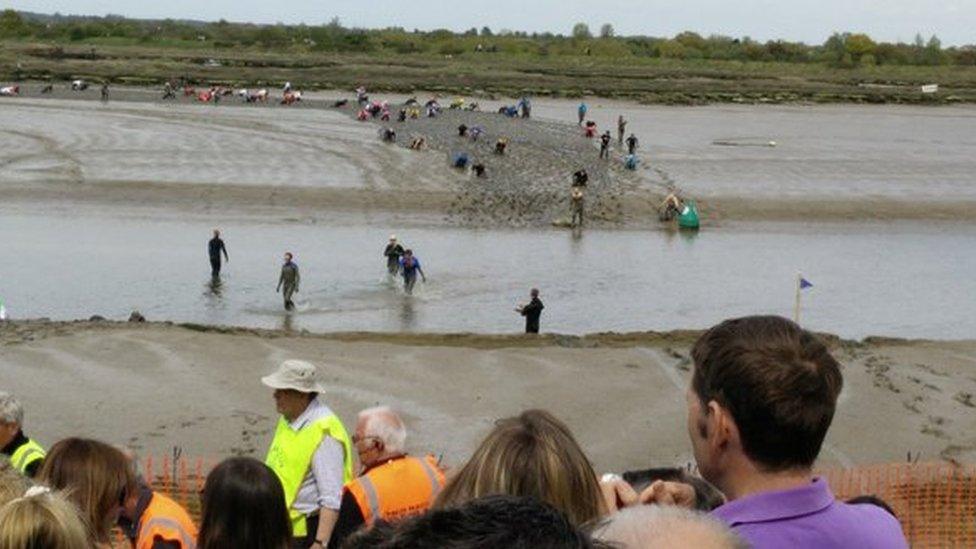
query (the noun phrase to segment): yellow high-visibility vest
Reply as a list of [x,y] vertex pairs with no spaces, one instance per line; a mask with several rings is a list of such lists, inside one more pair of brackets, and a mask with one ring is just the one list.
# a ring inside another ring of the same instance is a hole
[[331,415],[311,422],[298,431],[293,430],[284,417],[279,418],[275,434],[267,455],[266,463],[277,475],[282,484],[292,525],[292,534],[296,537],[301,537],[307,534],[305,515],[292,508],[301,485],[309,469],[314,453],[326,436],[330,436],[342,444],[344,452],[343,483],[349,482],[353,477],[352,443],[345,428],[337,416]]
[[12,453],[10,461],[12,465],[23,474],[27,475],[27,469],[32,463],[45,458],[46,454],[45,450],[37,443],[29,438],[26,443],[22,445]]

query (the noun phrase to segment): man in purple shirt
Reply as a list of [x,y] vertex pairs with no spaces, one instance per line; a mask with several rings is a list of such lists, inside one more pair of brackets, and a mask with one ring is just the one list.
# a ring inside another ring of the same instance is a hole
[[904,548],[908,546],[897,519],[881,508],[870,504],[852,505],[836,501],[825,479],[813,476],[812,469],[831,422],[843,381],[839,365],[817,337],[782,317],[758,316],[728,320],[707,331],[693,346],[694,374],[687,394],[689,434],[700,473],[724,493],[729,502],[712,512],[757,549],[787,547],[791,549]]

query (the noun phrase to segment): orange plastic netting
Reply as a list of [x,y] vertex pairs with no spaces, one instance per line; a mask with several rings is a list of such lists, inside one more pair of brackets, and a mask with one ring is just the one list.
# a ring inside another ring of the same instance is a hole
[[[976,547],[976,465],[957,465],[941,462],[882,464],[823,470],[819,473],[828,479],[836,496],[843,500],[862,495],[873,495],[883,500],[894,509],[912,547],[967,548]],[[154,458],[150,456],[141,461],[142,473],[154,488],[167,494],[188,509],[195,520],[199,520],[200,506],[199,497],[206,475],[217,461],[213,459],[172,457]]]

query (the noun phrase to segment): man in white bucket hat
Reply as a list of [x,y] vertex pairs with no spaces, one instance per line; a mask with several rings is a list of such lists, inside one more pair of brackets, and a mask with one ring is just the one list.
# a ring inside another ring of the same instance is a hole
[[280,414],[274,437],[268,452],[266,463],[281,480],[292,525],[295,548],[325,549],[338,517],[343,486],[353,478],[352,442],[341,421],[318,397],[324,390],[314,364],[299,360],[285,360],[273,374],[261,378],[263,384],[274,389],[274,397],[277,409]]

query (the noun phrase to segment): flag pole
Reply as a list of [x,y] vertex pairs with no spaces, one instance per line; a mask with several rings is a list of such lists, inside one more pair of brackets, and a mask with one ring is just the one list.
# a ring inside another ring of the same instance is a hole
[[794,309],[794,322],[799,325],[800,319],[801,297],[801,281],[802,275],[798,273],[797,275],[796,284],[795,304]]

